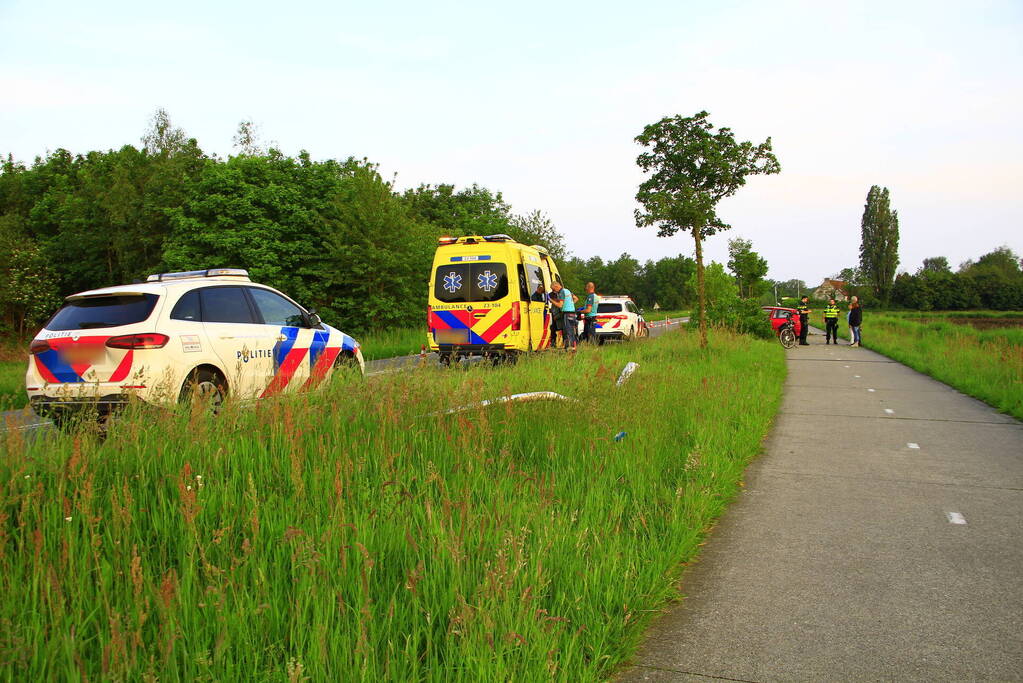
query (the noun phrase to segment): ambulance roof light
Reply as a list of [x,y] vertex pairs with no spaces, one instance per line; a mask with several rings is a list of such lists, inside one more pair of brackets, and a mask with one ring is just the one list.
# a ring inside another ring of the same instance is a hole
[[443,236],[438,239],[438,243],[441,245],[448,245],[456,243],[458,239],[457,237]]
[[146,282],[160,282],[185,279],[208,277],[235,277],[242,278],[248,282],[249,278],[248,272],[244,269],[231,268],[215,268],[211,269],[154,274],[148,276]]
[[491,242],[506,241],[513,241],[512,237],[506,234],[494,234],[492,235],[488,235],[484,237],[484,240]]

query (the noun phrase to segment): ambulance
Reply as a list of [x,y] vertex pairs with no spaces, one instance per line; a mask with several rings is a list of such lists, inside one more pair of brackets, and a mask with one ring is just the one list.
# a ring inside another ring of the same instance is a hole
[[427,341],[430,349],[438,353],[443,364],[449,364],[459,356],[482,355],[497,359],[513,359],[517,354],[543,350],[551,346],[551,308],[549,297],[552,282],[561,280],[556,264],[544,247],[537,245],[528,246],[517,242],[508,235],[496,234],[485,236],[444,237],[439,240],[433,264],[429,297]]
[[114,286],[71,295],[31,342],[25,388],[33,411],[60,424],[87,406],[104,415],[136,399],[151,404],[171,404],[200,393],[216,404],[228,395],[241,399],[261,398],[316,386],[341,365],[365,370],[359,344],[348,335],[323,323],[318,316],[271,287],[251,282],[245,269],[217,268],[208,270],[153,274],[143,283]]

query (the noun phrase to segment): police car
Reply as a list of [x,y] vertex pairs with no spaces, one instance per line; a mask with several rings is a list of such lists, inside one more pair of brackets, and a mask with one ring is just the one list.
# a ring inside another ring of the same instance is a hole
[[649,336],[649,331],[642,311],[629,296],[621,295],[600,295],[597,311],[596,324],[596,333],[599,342],[609,339],[625,339],[629,340]]
[[151,404],[168,404],[200,394],[217,404],[227,395],[240,399],[261,398],[312,387],[329,377],[336,367],[346,364],[365,372],[359,343],[344,333],[321,322],[318,316],[271,287],[251,282],[245,269],[221,268],[151,275],[146,282],[92,290],[71,295],[31,342],[26,387],[32,409],[59,422],[83,405],[95,406],[103,415],[135,398]]

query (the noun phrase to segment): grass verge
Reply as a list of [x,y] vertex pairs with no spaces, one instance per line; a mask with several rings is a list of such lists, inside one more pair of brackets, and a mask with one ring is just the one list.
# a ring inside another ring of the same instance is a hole
[[0,361],[0,411],[23,408],[28,403],[25,388],[26,360],[18,361]]
[[967,325],[958,325],[938,319],[924,323],[891,315],[871,315],[865,321],[863,337],[864,345],[979,399],[1016,418],[1023,419],[1023,328],[979,330]]
[[[2,433],[0,532],[0,669],[7,680],[101,679],[226,680],[597,680],[607,677],[633,650],[650,615],[675,594],[674,582],[738,487],[746,464],[758,453],[779,402],[785,370],[781,346],[712,330],[710,349],[702,352],[694,335],[678,333],[632,344],[535,355],[510,368],[426,369],[363,380],[344,377],[322,392],[239,406],[229,403],[215,419],[199,410],[141,411],[114,422],[103,442],[90,435]],[[516,392],[554,390],[577,401],[501,405],[443,416],[435,411]],[[615,389],[617,374],[630,359],[641,365],[628,382]]]
[[424,327],[411,327],[407,328],[395,328],[383,331],[365,333],[356,337],[360,345],[365,360],[373,360],[418,354],[426,341],[426,333]]

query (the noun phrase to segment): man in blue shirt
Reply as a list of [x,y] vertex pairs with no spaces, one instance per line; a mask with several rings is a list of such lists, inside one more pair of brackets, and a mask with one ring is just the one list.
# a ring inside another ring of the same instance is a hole
[[553,281],[552,286],[551,302],[562,314],[562,326],[565,348],[575,350],[577,346],[577,321],[575,303],[577,297],[573,294],[558,281]]
[[588,282],[585,287],[586,296],[583,307],[578,310],[578,315],[583,316],[584,320],[584,329],[581,341],[586,341],[590,343],[597,343],[596,324],[599,302],[599,298],[595,293],[595,286],[593,282]]

